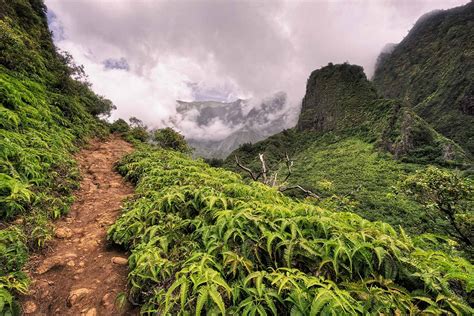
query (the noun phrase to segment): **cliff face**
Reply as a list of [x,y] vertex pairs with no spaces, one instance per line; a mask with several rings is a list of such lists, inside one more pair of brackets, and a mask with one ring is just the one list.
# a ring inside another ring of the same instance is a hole
[[433,126],[437,131],[457,142],[472,154],[474,150],[474,3],[472,2],[464,6],[448,10],[429,13],[421,17],[403,41],[397,45],[391,52],[385,52],[379,57],[373,81],[378,91],[386,97],[403,99],[420,116]]
[[364,113],[366,113],[371,102],[377,98],[376,92],[371,83],[367,80],[362,67],[356,65],[344,64],[335,65],[331,64],[327,66],[312,72],[307,82],[306,94],[303,100],[301,112],[297,126],[297,130],[307,130],[322,131],[339,130],[351,126],[357,125],[366,119]]
[[461,161],[465,160],[465,155],[459,145],[436,132],[426,121],[421,118],[404,102],[399,100],[383,98],[378,95],[372,82],[368,81],[361,66],[346,64],[334,65],[330,64],[320,69],[313,71],[309,78],[300,116],[297,127],[297,131],[314,131],[322,133],[330,132],[347,135],[357,135],[377,144],[381,148],[393,154],[395,158],[413,162],[432,162]]

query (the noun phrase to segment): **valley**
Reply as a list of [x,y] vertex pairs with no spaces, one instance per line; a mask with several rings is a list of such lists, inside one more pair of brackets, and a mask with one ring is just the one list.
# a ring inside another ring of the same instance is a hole
[[[109,118],[118,110],[116,104],[93,89],[106,87],[91,83],[83,67],[68,53],[56,48],[57,38],[75,30],[58,27],[43,0],[0,0],[0,315],[392,315],[474,315],[474,157],[473,72],[474,2],[423,15],[399,44],[393,44],[379,56],[373,78],[368,78],[362,66],[349,63],[331,63],[309,70],[302,104],[290,102],[289,94],[281,91],[263,99],[237,99],[233,101],[177,101],[166,124],[150,126],[140,102],[146,96],[139,94],[129,101],[138,116]],[[132,91],[142,91],[132,60],[108,58],[105,67],[90,67],[93,78],[114,78],[119,98]],[[136,54],[153,41],[146,37],[137,39]],[[161,113],[150,105],[149,117],[161,117]],[[227,88],[221,94],[206,88],[199,93],[222,96]],[[137,81],[124,89],[129,78]],[[175,70],[186,63],[180,59]],[[199,84],[186,81],[185,87]],[[174,101],[173,97],[152,94]]]

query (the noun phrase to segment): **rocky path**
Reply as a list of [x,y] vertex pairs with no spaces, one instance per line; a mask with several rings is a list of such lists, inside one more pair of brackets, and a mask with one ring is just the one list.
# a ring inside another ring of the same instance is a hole
[[32,256],[28,268],[32,282],[29,294],[21,300],[24,315],[135,315],[135,311],[129,304],[120,309],[115,303],[117,295],[126,292],[127,262],[126,254],[110,245],[106,239],[106,231],[119,214],[122,201],[133,192],[132,187],[123,181],[120,175],[113,171],[113,163],[132,150],[131,145],[117,137],[113,136],[106,141],[95,141],[76,155],[82,177],[81,185],[76,195],[76,199],[69,214],[55,223],[55,239],[45,253]]

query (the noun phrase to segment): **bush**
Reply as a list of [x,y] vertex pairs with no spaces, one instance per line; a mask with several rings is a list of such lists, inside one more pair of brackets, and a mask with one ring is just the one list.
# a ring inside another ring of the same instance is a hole
[[132,127],[125,137],[125,139],[131,142],[137,142],[135,141],[142,142],[146,142],[149,140],[150,136],[148,132],[145,128],[141,127]]
[[168,127],[169,128],[159,129],[154,131],[152,137],[153,142],[159,146],[166,149],[172,149],[180,152],[187,153],[191,152],[191,148],[188,145],[183,135],[173,129]]
[[466,252],[470,251],[473,257],[474,235],[473,236],[474,227],[473,223],[474,213],[472,209],[474,205],[474,186],[471,180],[463,178],[459,173],[440,169],[434,166],[430,166],[424,170],[418,171],[414,174],[408,177],[401,185],[406,194],[413,197],[424,205],[429,215],[427,219],[436,222],[438,217],[448,218],[451,227],[447,227],[445,233],[453,237],[468,246]]
[[113,122],[110,126],[110,130],[112,133],[116,133],[123,134],[128,133],[130,129],[130,127],[125,120],[121,119],[117,119],[117,120]]

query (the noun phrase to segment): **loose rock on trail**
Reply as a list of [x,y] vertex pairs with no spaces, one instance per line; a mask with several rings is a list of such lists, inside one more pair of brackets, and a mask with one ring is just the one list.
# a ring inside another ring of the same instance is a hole
[[76,193],[76,199],[68,215],[55,222],[55,239],[50,243],[49,248],[42,253],[31,256],[28,266],[28,272],[32,281],[29,293],[22,298],[22,308],[25,315],[136,315],[136,310],[127,303],[122,309],[115,302],[117,295],[127,291],[127,255],[121,250],[113,247],[107,242],[106,233],[109,226],[113,224],[120,211],[122,201],[133,193],[133,187],[124,181],[113,169],[113,164],[127,153],[132,151],[132,146],[118,137],[113,136],[105,141],[95,140],[79,152],[76,156],[82,177],[80,188]]

